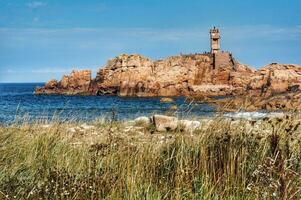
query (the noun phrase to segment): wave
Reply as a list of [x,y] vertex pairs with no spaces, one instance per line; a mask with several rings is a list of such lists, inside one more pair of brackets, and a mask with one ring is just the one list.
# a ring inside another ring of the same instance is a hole
[[246,120],[261,119],[267,117],[281,117],[285,114],[282,112],[233,112],[229,113],[225,113],[224,116],[226,117],[238,119],[248,119]]

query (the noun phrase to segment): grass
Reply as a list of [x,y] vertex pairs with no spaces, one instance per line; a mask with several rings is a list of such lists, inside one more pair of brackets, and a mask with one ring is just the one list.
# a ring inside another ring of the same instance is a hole
[[202,128],[192,133],[186,133],[178,130],[173,132],[159,133],[155,131],[153,126],[142,124],[133,124],[122,122],[94,121],[90,124],[59,122],[54,121],[47,124],[40,122],[32,123],[14,124],[0,127],[0,199],[7,199],[178,199],[301,199],[301,135],[300,118],[296,116],[254,121],[232,120],[221,118],[216,118],[202,121]]

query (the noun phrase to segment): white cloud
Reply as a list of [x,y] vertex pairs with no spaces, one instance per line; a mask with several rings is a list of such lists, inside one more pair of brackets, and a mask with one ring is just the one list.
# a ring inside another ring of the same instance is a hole
[[71,68],[73,67],[68,68],[70,67],[66,68],[47,68],[35,69],[31,70],[32,73],[37,74],[41,74],[56,73],[70,73],[72,70],[77,69],[75,67]]
[[[141,39],[141,38],[152,41],[176,41],[188,39],[202,38],[206,38],[208,35],[208,30],[202,29],[163,29],[141,28],[80,28],[58,29],[50,29],[28,28],[24,29],[6,28],[0,28],[0,34],[8,34],[11,36],[20,36],[25,37],[32,36],[59,37],[69,35],[92,34],[95,36],[99,35],[99,37],[106,37],[119,39],[124,38],[137,38]],[[32,20],[37,21],[40,19],[36,17]]]
[[13,74],[22,74],[30,72],[30,73],[35,74],[46,74],[65,73],[69,73],[73,70],[79,70],[82,68],[72,67],[66,67],[68,68],[60,67],[44,67],[46,68],[34,69],[30,71],[18,70],[8,68],[0,71],[0,74],[8,74],[6,75]]
[[301,30],[300,26],[282,27],[277,27],[269,25],[244,25],[246,26],[226,27],[222,27],[223,36],[232,39],[230,40],[239,39],[260,38],[264,38],[268,40],[276,41],[287,40],[299,40],[301,36]]
[[0,74],[15,74],[20,73],[20,72],[13,69],[6,69],[2,71],[0,71]]
[[27,4],[27,6],[31,9],[36,9],[37,8],[46,6],[47,4],[43,2],[39,1],[34,1]]
[[[93,34],[100,37],[121,38],[145,38],[146,40],[157,41],[176,41],[188,39],[206,39],[208,36],[208,29],[202,28],[173,29],[168,29],[136,28],[80,28],[58,29],[46,29],[32,28],[22,29],[4,28],[0,28],[0,34],[18,35],[25,36],[32,35],[39,36],[51,36],[51,37],[81,34]],[[243,26],[223,27],[219,27],[221,30],[223,38],[234,39],[263,38],[269,38],[273,40],[291,40],[300,39],[301,33],[301,26],[281,27],[276,27],[268,25],[259,25],[257,26]],[[36,17],[32,20],[37,21],[40,19]]]
[[[106,62],[109,58],[122,53],[139,53],[157,59],[182,52],[186,53],[203,51],[209,49],[209,36],[208,29],[211,27],[199,28],[166,29],[154,28],[81,28],[47,29],[46,28],[0,28],[0,51],[5,53],[14,50],[19,53],[20,51],[29,51],[28,55],[38,65],[30,66],[30,69],[36,68],[31,72],[36,74],[59,73],[63,74],[70,73],[74,68],[69,66],[87,66],[87,69],[91,69],[92,65],[96,63],[100,66]],[[301,25],[295,26],[284,26],[259,25],[255,26],[234,26],[220,27],[222,38],[222,48],[226,50],[231,50],[240,59],[245,62],[253,65],[254,57],[248,57],[253,52],[259,52],[256,55],[262,54],[259,59],[264,59],[264,57],[280,57],[277,53],[286,48],[286,52],[294,54],[300,50],[299,46],[301,39]],[[266,48],[277,49],[272,52],[268,51],[264,55],[261,51],[262,47]],[[10,65],[11,62],[7,59],[6,63],[2,63]],[[19,59],[25,59],[21,55]],[[287,60],[293,60],[289,56]],[[18,57],[18,53],[14,57]],[[297,44],[293,46],[290,44]],[[298,60],[292,62],[299,62]]]

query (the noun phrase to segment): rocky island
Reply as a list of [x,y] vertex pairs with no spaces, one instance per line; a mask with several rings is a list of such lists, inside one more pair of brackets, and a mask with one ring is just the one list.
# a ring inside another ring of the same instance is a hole
[[[231,53],[220,50],[220,31],[215,28],[210,30],[211,52],[200,54],[195,54],[172,56],[162,60],[153,60],[137,54],[133,55],[122,54],[108,61],[106,65],[99,69],[95,78],[91,78],[91,70],[72,71],[71,75],[66,75],[59,81],[55,80],[51,80],[43,87],[35,89],[35,94],[80,95],[111,95],[143,97],[166,96],[174,96],[207,97],[198,99],[208,101],[208,97],[225,96],[231,97],[221,100],[213,100],[209,102],[219,105],[229,104],[231,109],[237,109],[245,102],[244,98],[247,97],[252,100],[249,106],[245,106],[247,110],[266,109],[274,110],[285,109],[300,108],[301,103],[299,98],[301,89],[301,66],[292,64],[284,64],[272,63],[258,70],[252,68],[237,61]],[[287,100],[292,100],[288,106]]]

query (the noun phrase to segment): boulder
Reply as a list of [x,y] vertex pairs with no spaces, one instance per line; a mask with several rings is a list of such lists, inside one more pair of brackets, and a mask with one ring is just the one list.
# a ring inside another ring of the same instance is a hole
[[172,117],[163,115],[154,115],[153,117],[153,121],[157,131],[171,131],[176,130],[176,129],[178,125],[178,119],[176,117]]
[[186,132],[192,132],[197,129],[200,128],[201,124],[199,121],[183,120],[179,120],[179,124],[178,125],[180,129],[181,130],[182,130]]
[[161,98],[160,101],[160,102],[165,103],[169,103],[175,101],[173,99],[168,97],[163,97],[165,98]]
[[137,118],[133,121],[137,124],[142,123],[146,125],[149,125],[151,123],[151,119],[150,118],[145,116],[142,116]]

